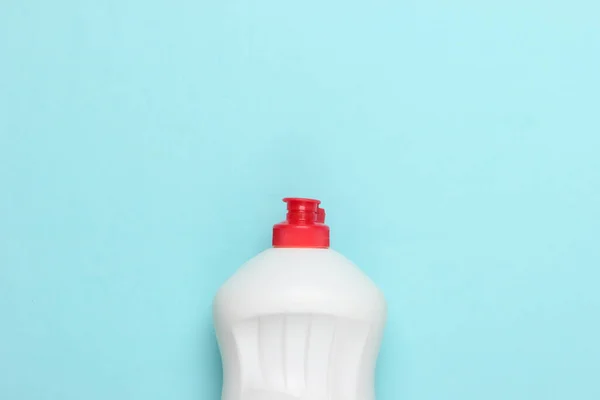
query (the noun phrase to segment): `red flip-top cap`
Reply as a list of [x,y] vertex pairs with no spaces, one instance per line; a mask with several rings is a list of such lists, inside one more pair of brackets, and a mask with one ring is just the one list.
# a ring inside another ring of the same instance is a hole
[[330,243],[329,236],[329,227],[324,224],[325,216],[325,210],[319,207],[320,200],[301,198],[284,198],[283,201],[287,203],[287,216],[286,220],[273,226],[273,247],[319,248],[328,248]]

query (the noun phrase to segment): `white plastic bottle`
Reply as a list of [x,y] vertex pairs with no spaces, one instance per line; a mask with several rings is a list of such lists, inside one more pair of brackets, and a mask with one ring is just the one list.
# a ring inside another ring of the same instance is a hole
[[329,248],[329,229],[324,223],[324,211],[319,207],[319,200],[286,198],[288,212],[286,221],[274,226],[273,247],[261,253],[249,261],[221,287],[214,300],[213,316],[223,363],[223,389],[222,400],[374,400],[374,371],[386,317],[386,303],[382,294],[369,278],[347,259]]

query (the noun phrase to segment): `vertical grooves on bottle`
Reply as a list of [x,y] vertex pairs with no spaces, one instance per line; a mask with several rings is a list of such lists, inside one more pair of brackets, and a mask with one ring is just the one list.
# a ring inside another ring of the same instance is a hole
[[257,317],[257,346],[259,361],[260,373],[261,378],[262,376],[263,383],[265,380],[265,369],[264,352],[262,348],[261,331],[261,317]]
[[286,356],[286,347],[287,325],[287,316],[283,315],[282,328],[282,364],[282,368],[283,374],[284,386],[287,390],[288,386],[287,367],[286,361],[287,363]]
[[371,398],[373,391],[373,380],[371,368],[374,368],[373,349],[378,332],[376,325],[332,316],[333,315],[308,314],[273,314],[250,318],[238,324],[232,329],[233,343],[238,360],[237,372],[233,371],[241,379],[237,385],[240,397],[249,390],[256,394],[273,393],[311,400],[353,400]]
[[312,315],[308,314],[307,317],[307,325],[305,342],[304,355],[304,385],[305,389],[308,388],[308,363],[309,349],[311,332],[312,324]]
[[331,343],[329,353],[328,359],[327,376],[327,396],[328,400],[334,400],[332,397],[333,388],[332,381],[333,370],[334,360],[335,355],[334,352],[336,337],[336,332],[337,322],[334,318],[333,323],[332,331],[333,330]]
[[[357,373],[359,374],[363,373],[364,368],[366,351],[368,347],[371,337],[373,330],[373,325],[369,323],[367,333],[365,337],[359,358],[358,371]],[[359,396],[362,395],[362,389],[364,388],[358,386],[358,382],[362,380],[358,379],[355,383],[355,392],[359,394]]]
[[235,334],[235,330],[232,329],[231,335],[232,335],[236,355],[238,371],[238,376],[237,374],[238,382],[238,396],[241,398],[243,392],[242,375],[241,351],[237,335]]

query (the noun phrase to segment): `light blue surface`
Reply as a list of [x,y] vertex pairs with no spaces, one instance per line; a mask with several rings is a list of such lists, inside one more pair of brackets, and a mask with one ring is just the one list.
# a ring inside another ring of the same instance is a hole
[[283,195],[313,196],[323,199],[333,234],[333,246],[360,265],[384,290],[389,301],[389,321],[378,371],[378,400],[497,400],[600,399],[600,8],[596,1],[330,1],[41,1],[4,0],[0,12],[0,400],[147,400],[151,399],[208,400],[219,398],[221,373],[210,318],[211,298],[221,283],[247,259],[269,246],[271,225],[284,217]]

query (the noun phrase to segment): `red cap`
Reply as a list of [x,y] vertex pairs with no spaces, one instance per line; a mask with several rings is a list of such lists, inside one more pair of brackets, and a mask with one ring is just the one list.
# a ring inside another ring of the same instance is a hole
[[325,211],[319,207],[320,200],[301,198],[284,198],[283,201],[287,203],[287,216],[286,220],[273,226],[273,247],[314,248],[329,248],[329,227],[324,224],[325,215]]

